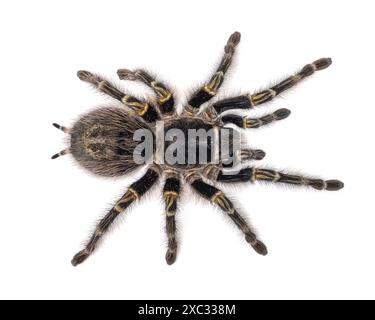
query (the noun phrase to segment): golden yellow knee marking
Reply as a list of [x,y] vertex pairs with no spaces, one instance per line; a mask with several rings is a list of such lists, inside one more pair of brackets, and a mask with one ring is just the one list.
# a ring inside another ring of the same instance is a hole
[[270,178],[273,179],[269,174],[270,173],[265,172],[261,170],[260,170],[256,172],[255,177],[256,180],[270,180]]
[[190,117],[194,117],[197,112],[198,114],[199,108],[195,108],[190,105],[185,106],[184,115],[186,115]]
[[125,203],[125,201],[121,201],[121,200],[115,204],[114,209],[117,213],[120,213],[123,209],[121,205],[124,203]]
[[176,170],[169,168],[167,169],[165,169],[164,172],[167,176],[168,178],[171,177],[177,177],[179,176],[179,172]]
[[127,203],[135,200],[133,196],[131,195],[127,195],[127,196],[120,200],[115,204],[114,209],[117,213],[121,213],[124,209],[123,205],[126,205]]
[[174,191],[165,191],[163,194],[165,198],[166,209],[168,217],[169,216],[171,216],[175,215],[175,212],[170,210],[173,205],[176,201],[178,197],[178,193]]
[[126,95],[121,99],[121,102],[130,107],[137,109],[140,116],[144,115],[147,111],[149,107],[148,103],[136,101],[130,102],[129,101],[130,96]]
[[220,71],[216,73],[215,74],[210,81],[210,82],[203,87],[203,90],[212,96],[215,96],[217,92],[217,90],[224,76],[224,75],[223,71]]
[[143,109],[138,112],[139,115],[142,116],[146,113],[149,108],[149,104],[145,103],[143,105]]
[[255,105],[256,105],[265,101],[270,98],[274,98],[277,94],[277,93],[275,90],[271,89],[267,89],[267,90],[258,94],[254,95],[253,94],[250,98],[254,104]]
[[130,193],[134,196],[135,200],[139,200],[140,198],[140,196],[138,192],[133,189],[134,188],[129,187],[127,193]]
[[243,117],[242,121],[243,119],[243,127],[245,128],[249,128],[249,122],[247,117]]
[[154,89],[159,98],[158,100],[159,104],[165,103],[167,101],[171,98],[172,94],[165,88],[161,86],[162,85],[157,82],[155,80],[150,83],[152,88]]
[[256,169],[253,169],[251,173],[250,180],[250,181],[254,183],[256,180]]
[[175,191],[165,191],[164,194],[164,196],[178,196],[178,193]]
[[262,121],[259,119],[253,119],[245,117],[243,119],[243,127],[246,128],[251,128],[258,124],[259,124],[260,127],[262,125]]
[[258,169],[260,170],[255,170],[254,175],[254,179],[257,180],[262,180],[276,182],[280,179],[280,175],[279,173],[275,171],[270,171],[272,172],[265,170]]
[[222,194],[223,196],[223,192],[221,191],[216,192],[213,196],[212,196],[210,200],[212,201],[210,202],[216,202],[217,197],[221,196]]
[[262,102],[267,99],[269,95],[268,92],[264,92],[266,93],[262,93],[252,96],[252,100],[254,103],[254,105],[256,105]]
[[137,109],[140,116],[144,115],[147,111],[149,107],[148,103],[136,101],[130,102],[129,101],[130,96],[126,95],[121,99],[121,102],[130,107]]
[[184,178],[187,182],[191,183],[200,178],[200,176],[201,175],[197,174],[196,170],[189,170],[184,173]]
[[250,108],[254,108],[255,104],[253,101],[253,96],[250,94],[246,95],[247,99],[248,98],[250,106]]
[[123,197],[115,204],[114,209],[116,211],[119,213],[123,211],[125,209],[121,206],[123,205],[133,201],[138,200],[140,199],[140,195],[133,189],[130,186],[127,191]]
[[280,174],[278,172],[274,172],[274,176],[275,174],[273,181],[273,182],[277,182],[280,178]]
[[168,92],[165,96],[163,96],[159,99],[158,100],[159,104],[162,104],[169,100],[170,100],[170,99],[172,95],[172,94]]
[[208,85],[205,85],[203,89],[203,90],[212,96],[215,96],[216,95],[216,91],[211,89]]
[[209,179],[216,180],[217,176],[219,172],[219,169],[214,165],[207,165],[203,170],[203,175]]
[[277,93],[276,91],[272,89],[268,89],[268,91],[272,97],[274,97],[278,94]]
[[234,209],[233,207],[222,191],[218,191],[212,196],[210,200],[211,202],[216,204],[220,207],[225,211],[229,213],[229,214],[233,214],[234,213]]
[[129,100],[129,96],[128,95],[124,95],[124,96],[121,100],[122,103],[127,104],[128,98]]

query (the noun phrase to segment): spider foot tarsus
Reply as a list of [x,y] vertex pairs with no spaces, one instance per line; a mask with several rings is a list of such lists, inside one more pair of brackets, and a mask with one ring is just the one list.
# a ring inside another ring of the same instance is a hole
[[317,60],[312,63],[315,67],[318,70],[322,70],[328,67],[332,64],[332,59],[330,58],[322,58]]
[[101,79],[97,76],[96,76],[90,72],[85,70],[79,70],[77,73],[77,77],[81,80],[85,82],[92,83],[90,84],[96,85]]
[[118,76],[121,80],[125,80],[134,81],[138,79],[136,74],[137,73],[128,69],[119,69],[117,72]]
[[71,262],[72,265],[75,266],[76,266],[82,263],[89,257],[90,253],[85,249],[76,254],[73,258]]
[[168,250],[167,250],[165,258],[168,265],[172,265],[176,260],[177,254],[177,248],[173,249],[172,248],[168,248]]
[[319,179],[310,179],[308,183],[310,186],[318,190],[322,190],[335,191],[342,189],[344,187],[344,183],[339,180],[326,180],[326,181]]
[[241,39],[241,33],[236,31],[230,36],[224,49],[225,53],[233,53],[234,49],[239,43]]
[[257,239],[255,235],[252,233],[247,233],[245,236],[246,241],[250,244],[257,253],[264,256],[268,254],[267,248],[264,243]]

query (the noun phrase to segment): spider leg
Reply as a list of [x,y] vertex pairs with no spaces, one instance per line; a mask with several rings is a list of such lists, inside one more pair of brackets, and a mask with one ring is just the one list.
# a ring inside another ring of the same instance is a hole
[[273,170],[267,169],[260,169],[252,167],[247,167],[233,174],[229,172],[225,172],[224,170],[219,170],[217,173],[216,181],[221,182],[227,183],[238,182],[247,182],[264,181],[276,183],[281,183],[305,186],[309,186],[314,188],[318,190],[324,190],[335,191],[340,189],[344,187],[344,183],[338,180],[325,180],[314,178],[309,178],[304,176],[294,175],[284,173]]
[[95,229],[89,240],[86,244],[84,249],[76,254],[73,258],[71,263],[74,267],[85,261],[93,252],[97,246],[98,242],[107,231],[110,226],[117,217],[131,204],[135,201],[140,199],[155,183],[159,177],[159,171],[157,167],[153,166],[152,165],[142,177],[131,185],[123,196],[118,200],[110,211],[100,220]]
[[232,220],[241,230],[244,233],[246,241],[253,247],[256,252],[262,255],[267,255],[267,249],[265,245],[259,240],[244,219],[237,211],[234,207],[232,203],[226,196],[223,192],[212,185],[206,183],[199,177],[197,177],[190,183],[192,187],[199,195],[208,200],[213,204],[217,205],[220,209],[228,215]]
[[253,94],[243,95],[218,101],[208,108],[207,113],[213,118],[214,118],[225,111],[233,109],[246,109],[253,108],[258,105],[262,104],[271,100],[286,90],[298,84],[303,79],[311,75],[318,70],[322,70],[330,66],[332,62],[330,58],[322,58],[312,63],[305,66],[298,72],[273,86],[270,88]]
[[230,114],[222,116],[220,119],[224,125],[225,124],[231,123],[241,128],[258,128],[267,124],[287,118],[290,114],[290,110],[283,108],[284,109],[279,109],[274,112],[258,118],[243,117],[238,115]]
[[253,105],[256,106],[271,100],[276,96],[288,89],[294,86],[306,77],[311,75],[317,70],[322,70],[330,66],[333,61],[329,58],[322,58],[317,60],[312,63],[305,66],[297,73],[278,83],[272,87],[266,90],[250,95],[249,97]]
[[236,47],[240,41],[241,36],[239,32],[235,32],[230,36],[224,49],[224,54],[220,64],[216,71],[209,81],[203,85],[200,89],[195,92],[189,100],[185,110],[186,114],[195,114],[198,112],[201,105],[209,100],[216,95],[224,79],[225,74],[229,67],[232,61]]
[[117,72],[120,79],[125,80],[138,80],[144,83],[148,86],[153,89],[158,98],[157,100],[157,104],[162,115],[173,115],[175,111],[174,104],[174,99],[173,95],[169,89],[163,83],[156,80],[155,78],[145,71],[140,69],[133,71],[125,69],[119,69]]
[[168,240],[168,249],[166,253],[166,262],[170,265],[174,263],[176,259],[177,253],[176,228],[176,224],[175,217],[177,209],[177,202],[180,192],[180,180],[179,176],[175,173],[169,173],[168,172],[163,191],[163,195],[165,203],[166,219],[166,229]]
[[103,79],[99,76],[86,71],[80,71],[76,72],[79,79],[83,81],[91,84],[100,91],[104,93],[121,102],[135,111],[140,116],[146,121],[150,123],[156,121],[159,117],[159,116],[154,107],[147,102],[141,101],[134,97],[126,94],[122,92],[118,89],[112,84],[108,81]]

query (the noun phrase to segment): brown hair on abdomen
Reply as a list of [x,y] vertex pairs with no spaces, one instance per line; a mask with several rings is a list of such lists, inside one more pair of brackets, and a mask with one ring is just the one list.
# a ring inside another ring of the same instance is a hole
[[83,115],[72,127],[71,132],[70,150],[72,155],[81,166],[93,173],[104,176],[118,176],[123,175],[134,169],[139,165],[134,162],[133,156],[133,152],[139,141],[133,141],[133,135],[136,130],[141,129],[150,129],[146,123],[130,114],[127,110],[115,107],[102,107]]

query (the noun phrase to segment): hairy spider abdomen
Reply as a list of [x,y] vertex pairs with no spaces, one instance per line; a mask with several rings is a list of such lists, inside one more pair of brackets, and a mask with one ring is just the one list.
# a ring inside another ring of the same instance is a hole
[[130,115],[128,111],[115,107],[102,107],[94,110],[82,116],[72,127],[71,132],[70,151],[73,156],[81,166],[93,173],[104,176],[117,176],[125,174],[137,167],[139,165],[134,162],[133,154],[135,148],[140,141],[133,141],[133,135],[136,130],[141,129],[149,130],[147,124]]

